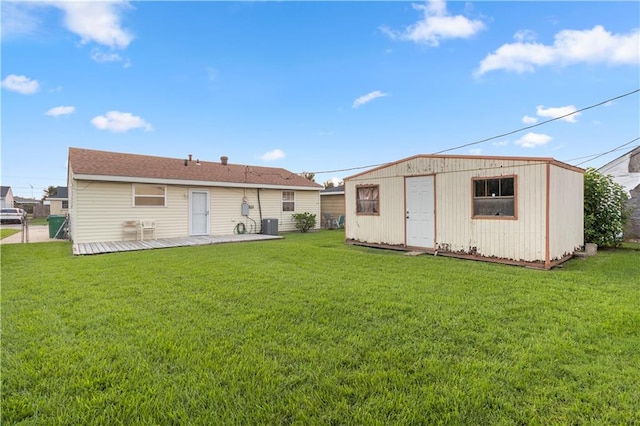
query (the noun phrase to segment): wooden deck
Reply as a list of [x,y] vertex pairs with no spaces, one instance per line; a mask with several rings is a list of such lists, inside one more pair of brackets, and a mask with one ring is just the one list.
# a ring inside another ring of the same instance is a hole
[[213,244],[281,239],[284,237],[279,236],[259,234],[238,234],[240,235],[217,236],[201,236],[159,239],[114,241],[109,242],[77,243],[73,243],[73,255],[89,255],[130,251],[145,250],[189,246],[208,245]]

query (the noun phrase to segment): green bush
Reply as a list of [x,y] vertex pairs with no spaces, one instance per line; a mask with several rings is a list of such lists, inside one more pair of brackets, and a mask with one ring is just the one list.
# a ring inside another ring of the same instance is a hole
[[314,228],[316,224],[316,215],[308,212],[303,213],[298,213],[291,215],[295,221],[295,227],[302,232],[306,232],[310,229]]
[[593,168],[587,168],[584,175],[584,237],[585,243],[594,243],[600,246],[619,246],[622,242],[622,235],[628,216],[626,209],[627,194],[622,186],[614,182],[611,177],[603,175]]

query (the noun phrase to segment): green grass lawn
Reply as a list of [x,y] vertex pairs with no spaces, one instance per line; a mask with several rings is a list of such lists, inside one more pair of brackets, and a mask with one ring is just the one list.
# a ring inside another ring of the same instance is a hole
[[22,231],[20,229],[8,228],[1,228],[0,231],[0,239],[3,239],[15,234],[16,234]]
[[2,424],[269,424],[409,425],[426,424],[488,425],[493,424],[639,424],[640,418],[640,255],[637,244],[616,250],[600,250],[596,258],[570,260],[564,267],[548,271],[430,256],[411,257],[395,252],[344,245],[340,230],[306,234],[287,234],[285,240],[144,251],[72,258],[69,242],[2,246]]

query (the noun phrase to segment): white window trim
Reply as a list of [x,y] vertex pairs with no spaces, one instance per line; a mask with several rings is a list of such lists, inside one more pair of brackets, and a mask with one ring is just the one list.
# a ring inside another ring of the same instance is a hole
[[163,197],[164,201],[162,205],[136,205],[136,198],[159,198],[159,195],[142,195],[144,194],[136,195],[136,185],[148,185],[157,186],[153,184],[137,184],[133,183],[132,186],[132,207],[137,208],[142,208],[140,207],[149,208],[163,208],[167,206],[167,185],[156,185],[158,186],[162,186],[164,191]]
[[[283,212],[285,212],[292,213],[296,211],[296,200],[295,191],[291,190],[283,190],[281,194],[281,208]],[[292,193],[293,195],[293,201],[285,201],[284,197],[285,192],[286,193]],[[284,210],[284,202],[289,203],[293,203],[293,210]]]

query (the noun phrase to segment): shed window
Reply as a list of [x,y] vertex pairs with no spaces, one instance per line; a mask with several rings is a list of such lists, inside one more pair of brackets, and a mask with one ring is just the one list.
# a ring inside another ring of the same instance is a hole
[[482,179],[473,179],[473,217],[502,217],[515,218],[515,186],[516,180],[514,175],[510,177],[506,177]]
[[283,191],[282,194],[282,211],[287,212],[294,212],[295,210],[295,192],[293,191]]
[[166,206],[166,186],[162,185],[142,184],[133,184],[134,202],[134,206],[138,207],[141,206]]
[[379,185],[372,185],[370,186],[360,186],[356,188],[356,200],[357,204],[356,209],[358,215],[375,215],[379,214]]

